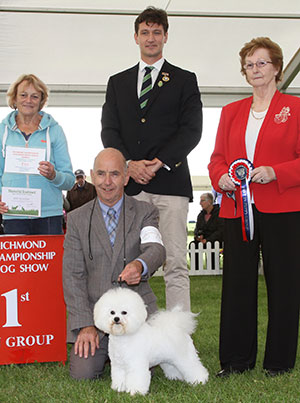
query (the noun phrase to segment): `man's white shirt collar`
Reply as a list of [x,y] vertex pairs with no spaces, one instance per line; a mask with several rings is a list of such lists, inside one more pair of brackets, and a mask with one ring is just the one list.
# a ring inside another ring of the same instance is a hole
[[[160,71],[165,60],[166,59],[162,58],[158,60],[158,61],[151,65],[151,67],[152,65],[157,72],[159,72]],[[142,60],[140,60],[139,67],[140,72],[144,72],[145,67],[150,66],[150,65],[146,63]]]
[[[139,65],[138,75],[137,86],[137,95],[139,99],[144,75],[145,71],[145,67],[150,66],[147,64],[142,60],[140,60]],[[163,64],[165,60],[166,59],[162,58],[156,62],[152,65],[154,68],[151,73],[152,83],[152,88],[156,81]]]

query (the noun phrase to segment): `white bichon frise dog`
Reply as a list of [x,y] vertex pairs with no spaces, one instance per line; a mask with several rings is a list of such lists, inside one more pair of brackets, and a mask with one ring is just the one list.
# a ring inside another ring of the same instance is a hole
[[139,393],[144,395],[148,392],[151,378],[150,367],[160,365],[166,377],[172,379],[182,380],[194,385],[200,383],[204,384],[208,379],[208,372],[199,359],[192,340],[190,336],[196,328],[195,314],[184,312],[177,308],[170,311],[161,311],[155,314],[146,322],[147,312],[143,299],[135,292],[126,288],[114,288],[104,294],[95,305],[94,312],[94,321],[96,326],[104,332],[109,334],[109,342],[108,351],[111,362],[112,389],[121,392],[125,391],[132,395]]

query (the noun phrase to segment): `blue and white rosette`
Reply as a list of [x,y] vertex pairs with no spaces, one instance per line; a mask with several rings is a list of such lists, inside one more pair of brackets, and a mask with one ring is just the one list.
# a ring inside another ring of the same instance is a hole
[[242,224],[242,232],[244,241],[249,241],[253,239],[254,229],[254,224],[253,215],[249,185],[251,181],[251,173],[254,167],[252,163],[247,159],[237,159],[231,163],[228,174],[231,179],[236,185],[240,187],[241,212]]

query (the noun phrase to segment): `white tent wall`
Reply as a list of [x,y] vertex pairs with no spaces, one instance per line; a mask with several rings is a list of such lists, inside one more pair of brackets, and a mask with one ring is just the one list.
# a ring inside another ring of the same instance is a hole
[[[133,26],[136,15],[150,4],[168,10],[170,27],[168,42],[165,47],[165,57],[172,63],[195,72],[197,75],[205,106],[221,106],[231,101],[245,96],[250,90],[240,72],[238,52],[244,43],[257,36],[268,36],[281,45],[284,53],[285,66],[298,51],[300,34],[300,0],[289,0],[285,2],[274,0],[243,2],[235,0],[219,1],[185,0],[145,1],[139,0],[97,1],[69,0],[17,1],[0,1],[0,106],[6,105],[5,93],[10,83],[23,73],[33,72],[49,85],[52,93],[49,106],[102,106],[107,82],[109,76],[136,63],[139,57],[139,52],[133,38]],[[300,79],[299,74],[291,83],[288,92],[300,95]]]
[[[300,34],[300,0],[272,0],[244,2],[239,0],[167,0],[163,1],[123,0],[94,1],[88,0],[18,0],[0,1],[0,106],[6,106],[6,92],[10,83],[23,73],[34,73],[49,85],[51,91],[49,106],[46,110],[61,124],[68,138],[69,149],[74,169],[82,168],[88,175],[96,152],[101,149],[100,130],[101,107],[104,101],[107,81],[110,75],[137,63],[139,56],[139,50],[133,39],[135,17],[150,4],[167,10],[170,24],[169,39],[164,52],[166,58],[172,63],[193,71],[197,74],[204,105],[204,124],[201,142],[188,156],[190,169],[194,186],[194,203],[190,204],[189,220],[195,219],[199,210],[199,198],[204,184],[209,184],[207,173],[207,164],[213,148],[220,112],[220,106],[243,97],[251,91],[241,73],[238,53],[244,43],[258,36],[268,36],[280,44],[284,53],[285,67],[298,50]],[[300,96],[300,79],[299,74],[292,82],[287,91]],[[9,112],[10,108],[0,108],[1,120]],[[299,64],[299,54],[295,65]]]

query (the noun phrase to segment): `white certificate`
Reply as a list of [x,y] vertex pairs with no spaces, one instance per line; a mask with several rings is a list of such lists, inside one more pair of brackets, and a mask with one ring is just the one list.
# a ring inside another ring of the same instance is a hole
[[34,174],[39,174],[38,167],[40,162],[45,160],[45,148],[32,148],[18,147],[6,146],[5,168],[4,169],[5,172],[13,173]]
[[28,216],[41,217],[41,189],[20,188],[2,187],[2,201],[5,202],[8,208],[8,212],[4,214],[19,216]]

